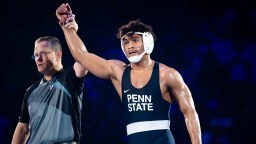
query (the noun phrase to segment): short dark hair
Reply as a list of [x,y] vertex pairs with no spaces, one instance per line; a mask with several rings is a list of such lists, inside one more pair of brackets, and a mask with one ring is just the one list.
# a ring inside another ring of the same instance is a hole
[[51,43],[51,49],[56,52],[57,51],[62,51],[62,47],[60,42],[58,38],[53,36],[45,36],[38,38],[35,42],[35,44],[43,41],[47,41]]
[[156,39],[156,37],[153,31],[153,28],[151,26],[147,25],[140,21],[140,19],[136,19],[138,20],[132,20],[128,22],[129,23],[122,26],[118,29],[117,38],[120,39],[126,34],[129,32],[150,32],[152,35],[155,41]]

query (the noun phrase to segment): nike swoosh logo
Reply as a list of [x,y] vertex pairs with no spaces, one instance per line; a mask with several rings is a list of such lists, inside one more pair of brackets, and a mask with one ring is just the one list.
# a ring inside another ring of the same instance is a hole
[[124,93],[128,92],[130,89],[126,89],[128,90],[124,90]]

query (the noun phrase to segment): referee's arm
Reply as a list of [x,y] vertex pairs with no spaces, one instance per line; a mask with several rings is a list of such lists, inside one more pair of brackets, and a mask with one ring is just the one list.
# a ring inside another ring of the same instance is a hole
[[16,127],[12,140],[12,144],[25,144],[29,136],[29,127],[27,123],[25,123],[19,122]]

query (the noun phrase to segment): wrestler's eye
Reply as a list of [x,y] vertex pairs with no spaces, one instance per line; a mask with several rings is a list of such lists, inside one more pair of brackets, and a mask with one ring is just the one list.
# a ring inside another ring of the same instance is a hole
[[133,39],[132,41],[136,43],[136,42],[140,41],[137,39]]
[[125,45],[128,44],[128,41],[123,41],[124,46]]

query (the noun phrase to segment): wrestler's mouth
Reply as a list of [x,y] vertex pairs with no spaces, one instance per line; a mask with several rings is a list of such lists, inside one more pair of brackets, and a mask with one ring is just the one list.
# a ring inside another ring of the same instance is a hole
[[138,51],[136,50],[132,51],[129,51],[128,54],[129,56],[133,56],[138,55]]

